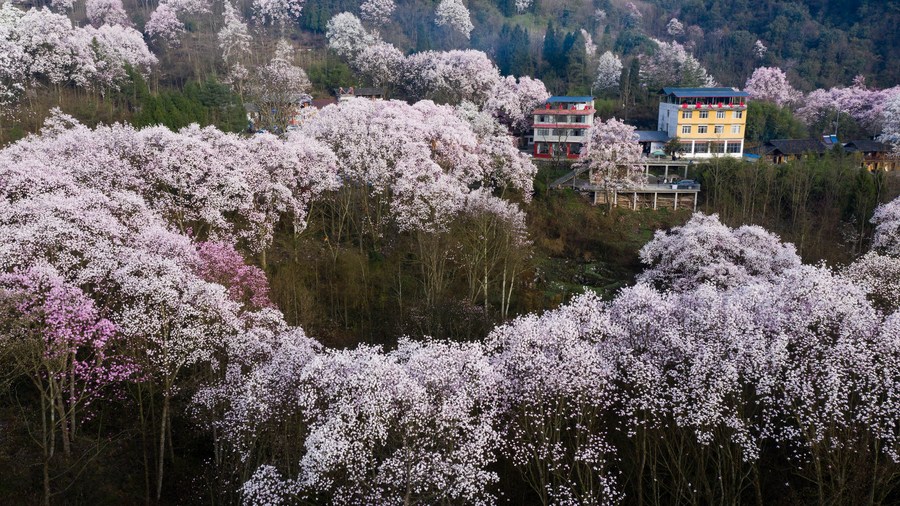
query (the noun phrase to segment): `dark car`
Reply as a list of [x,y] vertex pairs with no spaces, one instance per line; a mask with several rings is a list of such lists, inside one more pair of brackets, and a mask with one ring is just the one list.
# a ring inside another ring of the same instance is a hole
[[700,184],[693,180],[682,180],[677,182],[677,189],[700,189]]

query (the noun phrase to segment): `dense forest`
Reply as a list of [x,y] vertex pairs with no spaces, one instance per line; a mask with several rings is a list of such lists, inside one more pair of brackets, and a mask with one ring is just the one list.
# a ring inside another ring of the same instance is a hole
[[[673,0],[149,0],[0,0],[0,504],[422,504],[898,504],[900,497],[900,172],[869,171],[841,145],[782,163],[715,157],[690,164],[683,176],[700,184],[697,209],[632,210],[593,205],[589,195],[550,184],[572,170],[607,190],[647,184],[635,128],[655,129],[659,89],[666,86],[728,86],[748,91],[746,144],[839,132],[842,139],[878,140],[900,154],[899,3],[895,1]],[[592,94],[598,111],[579,160],[535,160],[523,146],[535,110],[552,94]],[[378,87],[387,99],[333,101],[335,88]]]

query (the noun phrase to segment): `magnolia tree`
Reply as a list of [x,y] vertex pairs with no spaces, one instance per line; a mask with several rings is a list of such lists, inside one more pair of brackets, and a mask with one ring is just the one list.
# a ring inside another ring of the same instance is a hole
[[326,36],[329,48],[334,51],[339,55],[352,60],[356,55],[366,47],[371,45],[378,40],[377,36],[369,33],[363,26],[360,20],[354,15],[348,12],[343,12],[332,17],[328,22],[326,26]]
[[305,0],[253,0],[254,20],[263,23],[277,24],[283,27],[300,16]]
[[92,25],[99,27],[104,24],[130,26],[131,24],[129,17],[122,4],[121,0],[87,0],[85,4],[86,14]]
[[[22,11],[7,1],[0,6],[0,104],[10,111],[26,90],[44,84],[77,86],[83,88],[116,89],[127,76],[126,67],[131,67],[146,76],[157,61],[146,45],[140,32],[126,26],[105,24],[83,28],[75,27],[65,15],[52,13],[47,9]],[[103,11],[97,19],[109,15],[111,11]]]
[[312,87],[305,71],[294,63],[295,55],[293,47],[287,40],[282,39],[277,44],[274,56],[266,65],[257,67],[248,80],[247,92],[249,100],[257,106],[258,110],[255,128],[272,130],[276,132],[282,132],[294,122],[294,118],[298,114],[301,100],[308,98],[307,91]]
[[435,14],[435,24],[438,26],[446,26],[461,34],[468,40],[474,27],[471,21],[469,12],[461,0],[441,0],[436,9]]
[[250,55],[250,44],[252,39],[247,25],[229,0],[224,5],[224,21],[222,27],[217,34],[218,44],[222,54],[222,59],[226,67],[228,79],[237,90],[239,94],[243,95],[243,84],[250,74],[244,64]]
[[62,440],[62,452],[67,459],[71,457],[82,419],[91,416],[90,404],[100,404],[106,397],[113,397],[118,393],[113,388],[133,379],[139,371],[122,353],[122,337],[113,323],[102,317],[96,305],[81,289],[66,282],[52,265],[39,262],[28,268],[0,274],[0,330],[0,356],[12,358],[13,371],[6,371],[6,375],[18,373],[28,377],[39,393],[42,418],[41,430],[34,437],[43,452],[43,490],[46,501],[51,497],[50,467],[56,452],[56,440]]
[[677,42],[668,43],[663,41],[654,40],[656,47],[656,51],[649,55],[641,55],[641,64],[640,73],[642,82],[651,89],[659,89],[666,86],[704,87],[715,86],[716,82],[713,78],[694,56],[687,51],[682,45]]
[[588,172],[591,183],[602,187],[605,193],[608,206],[612,207],[612,194],[619,190],[639,187],[646,183],[640,161],[642,150],[636,139],[635,128],[614,118],[605,122],[597,118],[588,133],[588,140],[577,163],[579,170]]
[[410,55],[404,60],[401,84],[409,97],[433,99],[439,99],[443,102],[457,104],[463,101],[470,101],[480,105],[485,103],[490,98],[490,94],[500,78],[498,69],[484,52],[473,50],[453,50],[449,51],[426,51]]
[[[58,437],[65,447],[75,430],[81,408],[113,382],[130,381],[143,410],[147,397],[159,396],[157,421],[141,417],[142,431],[156,431],[157,450],[153,455],[154,497],[162,496],[174,398],[190,388],[182,382],[190,369],[192,381],[220,382],[231,367],[245,368],[291,334],[279,312],[272,310],[263,273],[245,264],[230,242],[235,235],[247,237],[249,243],[270,240],[273,224],[292,216],[298,229],[304,227],[309,191],[319,192],[336,186],[334,154],[317,142],[300,138],[290,144],[265,134],[248,139],[194,126],[177,134],[161,128],[138,130],[120,125],[89,130],[57,112],[42,133],[0,151],[0,236],[3,246],[0,264],[4,308],[14,308],[33,334],[15,333],[33,344],[44,342],[45,351],[32,356],[15,351],[19,361],[32,364],[51,394],[45,404],[57,414],[44,445],[50,454]],[[187,234],[221,237],[220,241],[195,244]]]
[[361,17],[367,22],[377,26],[384,25],[388,23],[396,8],[394,0],[365,0],[360,6]]
[[607,51],[599,58],[597,72],[594,84],[594,88],[601,91],[618,88],[622,72],[623,65],[619,57],[609,51]]
[[781,242],[778,237],[757,226],[747,225],[732,229],[721,223],[716,215],[697,213],[686,224],[666,232],[657,231],[653,239],[640,250],[641,261],[648,267],[640,274],[639,280],[665,289],[678,290],[692,289],[704,283],[709,283],[722,288],[730,288],[744,285],[758,278],[773,280],[787,270],[798,267],[801,261],[793,245]]
[[484,111],[489,113],[495,117],[503,124],[509,127],[512,132],[521,135],[525,133],[530,129],[533,119],[533,111],[546,101],[550,95],[542,81],[525,76],[517,79],[513,76],[506,76],[498,81],[491,91],[484,107]]
[[768,49],[761,40],[757,39],[754,45],[754,53],[758,59],[763,59],[768,51]]
[[893,148],[894,154],[900,156],[900,92],[890,98],[883,111],[883,120],[881,134],[878,139],[882,142],[890,144]]
[[669,35],[675,37],[682,36],[685,32],[684,25],[678,19],[673,17],[674,18],[670,19],[666,26],[666,30]]
[[797,110],[797,116],[808,124],[846,114],[850,116],[863,127],[874,134],[882,131],[883,126],[889,123],[888,108],[900,93],[900,86],[880,90],[868,88],[862,76],[857,76],[851,87],[835,87],[828,90],[818,89],[808,94],[804,100],[804,105]]
[[745,85],[745,90],[749,93],[751,98],[758,100],[769,101],[781,107],[798,103],[802,98],[802,93],[792,87],[783,71],[776,67],[761,67],[756,69],[747,81]]
[[163,41],[170,46],[179,44],[180,35],[184,32],[185,26],[182,18],[199,14],[209,14],[211,10],[211,0],[162,0],[152,14],[145,27],[145,33],[151,38],[155,38]]
[[392,85],[410,100],[431,99],[454,104],[467,100],[482,106],[491,96],[491,92],[500,80],[499,70],[484,52],[472,50],[426,51],[405,56],[402,52],[391,44],[382,41],[377,33],[367,31],[360,20],[352,14],[344,12],[330,19],[326,29],[326,36],[329,42],[329,48],[345,58],[362,75],[375,85]]

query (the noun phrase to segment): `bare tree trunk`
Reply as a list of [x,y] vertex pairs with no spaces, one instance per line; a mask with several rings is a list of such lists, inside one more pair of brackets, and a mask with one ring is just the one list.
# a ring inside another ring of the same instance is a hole
[[171,389],[168,383],[165,388],[163,405],[161,417],[160,439],[158,459],[158,470],[156,496],[157,501],[161,500],[164,472],[164,465],[167,425],[169,412]]

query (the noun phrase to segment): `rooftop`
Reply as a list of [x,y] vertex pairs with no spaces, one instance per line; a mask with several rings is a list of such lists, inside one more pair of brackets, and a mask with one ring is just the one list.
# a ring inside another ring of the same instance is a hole
[[852,140],[844,144],[846,151],[851,152],[889,152],[890,150],[889,146],[881,142],[870,140]]
[[593,100],[593,96],[551,96],[545,103],[559,103],[582,102],[589,102]]
[[749,97],[749,93],[731,88],[724,87],[710,88],[679,88],[667,87],[662,90],[662,94],[669,95],[673,95],[678,98],[722,97]]
[[817,139],[778,139],[776,140],[770,140],[757,151],[760,154],[771,154],[777,151],[783,155],[801,155],[807,153],[824,153],[827,149],[824,143]]

